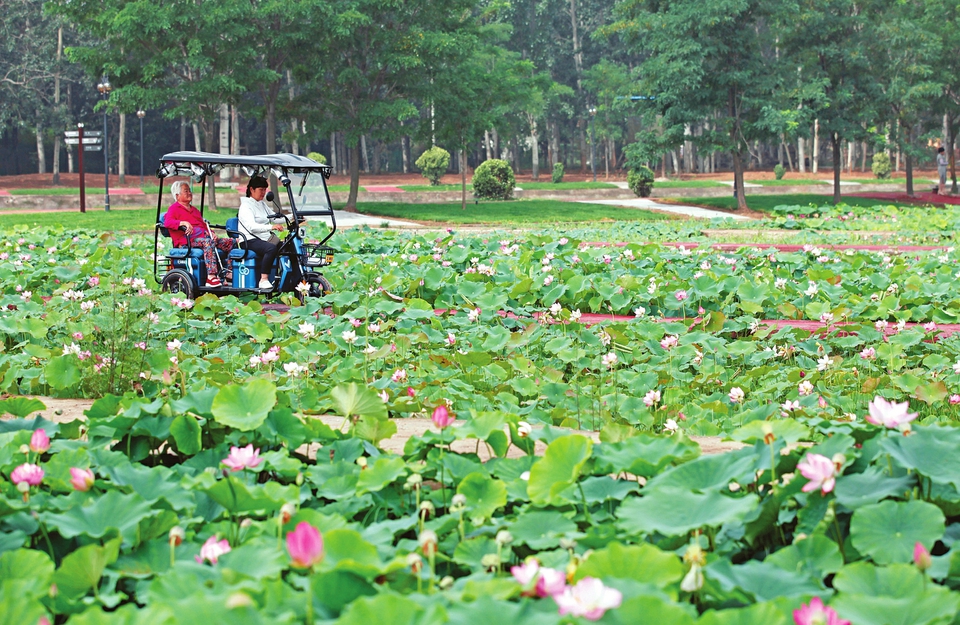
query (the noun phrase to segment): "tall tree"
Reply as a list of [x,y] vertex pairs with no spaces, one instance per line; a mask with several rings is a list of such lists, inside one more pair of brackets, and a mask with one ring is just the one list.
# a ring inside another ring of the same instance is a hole
[[775,51],[775,37],[770,28],[782,7],[779,3],[756,0],[622,0],[618,6],[621,20],[609,29],[624,36],[638,51],[649,55],[639,69],[641,91],[656,98],[652,102],[671,136],[682,135],[685,126],[714,116],[712,129],[695,139],[729,152],[733,162],[735,191],[740,210],[747,208],[743,184],[744,158],[752,141],[769,136],[771,131],[763,122],[763,110],[770,105],[769,96],[780,87],[782,72]]

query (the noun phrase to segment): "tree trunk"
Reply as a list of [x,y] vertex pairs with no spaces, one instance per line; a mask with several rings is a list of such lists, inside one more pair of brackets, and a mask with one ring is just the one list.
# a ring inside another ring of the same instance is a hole
[[365,174],[370,174],[370,166],[367,152],[367,148],[366,135],[361,135],[360,140],[360,149],[362,158],[363,170]]
[[797,166],[799,173],[806,173],[805,152],[805,141],[804,137],[800,136],[797,140]]
[[126,184],[126,124],[126,113],[119,113],[119,120],[118,147],[118,181],[120,185]]
[[[231,141],[231,153],[235,155],[240,155],[240,149],[239,114],[237,106],[230,106]],[[239,171],[234,172],[239,176]]]
[[531,133],[530,137],[532,152],[532,179],[535,181],[539,181],[539,140],[536,119],[530,119]]
[[830,134],[833,156],[834,187],[833,200],[834,204],[838,204],[841,200],[841,191],[840,178],[842,163],[841,144],[841,140],[838,133],[834,132]]
[[332,168],[334,172],[338,172],[338,154],[336,138],[336,132],[330,132],[329,157],[328,163]]
[[[907,196],[914,197],[913,172],[913,158],[911,153],[908,149],[904,154],[905,160],[906,188]],[[906,145],[910,145],[912,138],[912,128],[908,128],[906,136]]]
[[383,148],[383,144],[380,140],[375,140],[373,148],[372,173],[376,175],[380,174],[380,165],[382,154]]
[[812,173],[818,174],[820,145],[819,138],[819,121],[817,118],[814,122],[814,131],[812,151],[812,159],[811,163],[812,167]]
[[402,172],[405,174],[410,173],[410,137],[405,135],[401,139]]
[[955,195],[958,191],[958,186],[956,173],[955,150],[956,137],[953,131],[953,120],[952,118],[948,120],[947,129],[947,137],[946,142],[948,151],[949,167],[950,175],[952,183],[950,193]]
[[466,150],[462,149],[460,152],[461,174],[461,209],[465,211],[466,203]]
[[[46,173],[46,165],[43,141],[43,133],[42,126],[38,123],[35,131],[36,139],[36,144],[38,160],[38,173],[42,174]],[[40,115],[39,110],[37,113],[38,119]]]
[[[54,99],[55,109],[60,112],[61,89],[60,84],[60,62],[62,58],[63,42],[63,27],[58,28],[58,40],[56,57],[57,63],[57,70],[54,76]],[[60,148],[61,136],[59,131],[54,134],[53,159],[53,174],[52,183],[57,186],[60,182]]]
[[742,159],[742,153],[738,150],[732,150],[731,153],[733,161],[734,177],[734,193],[737,198],[737,210],[745,210],[748,208],[745,197],[744,182],[744,169]]
[[[225,104],[221,104],[218,111],[218,142],[219,140],[218,152],[227,156],[230,152],[230,128],[229,105]],[[232,180],[233,174],[232,168],[224,168],[219,173],[219,180]]]
[[492,143],[491,134],[489,130],[484,130],[484,143],[486,158],[487,161],[492,159],[491,153]]
[[345,209],[351,211],[355,211],[358,192],[359,188],[360,166],[361,137],[357,138],[353,147],[350,153],[349,163],[350,183],[350,189]]

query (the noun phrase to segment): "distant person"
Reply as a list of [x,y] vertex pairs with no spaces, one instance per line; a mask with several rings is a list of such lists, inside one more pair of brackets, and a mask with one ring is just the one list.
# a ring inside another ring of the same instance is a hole
[[282,223],[275,223],[271,216],[275,213],[264,199],[269,185],[265,177],[253,176],[248,183],[245,197],[241,198],[238,216],[239,230],[246,238],[246,242],[241,242],[241,246],[254,252],[261,258],[261,268],[258,289],[272,289],[273,285],[269,279],[269,272],[277,255],[280,238],[274,231],[283,231],[286,226]]
[[939,196],[945,194],[946,177],[949,160],[945,152],[945,147],[938,147],[937,164],[939,178],[938,191]]
[[222,286],[219,274],[220,261],[215,255],[217,250],[228,252],[234,248],[234,240],[230,238],[219,238],[214,235],[198,209],[191,205],[193,195],[189,184],[183,181],[176,181],[171,186],[171,192],[176,201],[166,212],[164,225],[169,231],[174,247],[202,247],[207,273],[205,286],[209,288],[218,288]]

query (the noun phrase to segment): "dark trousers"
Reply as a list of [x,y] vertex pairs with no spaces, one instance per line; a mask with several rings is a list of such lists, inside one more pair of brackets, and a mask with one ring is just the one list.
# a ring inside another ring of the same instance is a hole
[[247,239],[245,242],[240,244],[240,247],[253,251],[260,259],[260,274],[269,274],[274,262],[278,250],[278,246],[258,238],[253,237]]

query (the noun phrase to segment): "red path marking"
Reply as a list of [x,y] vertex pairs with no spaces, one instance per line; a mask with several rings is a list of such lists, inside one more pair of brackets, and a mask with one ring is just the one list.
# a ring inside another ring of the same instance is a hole
[[[945,250],[950,246],[885,245],[831,245],[827,244],[813,246],[822,250],[848,250],[904,252]],[[745,248],[773,249],[784,252],[794,252],[803,251],[804,245],[789,244],[739,243],[712,243],[709,248],[721,251],[735,251]],[[695,249],[701,245],[696,242],[671,242],[653,243],[639,243],[645,245],[657,244],[676,248]],[[607,242],[587,242],[583,244],[592,247],[625,247],[630,244],[624,242],[611,243]]]
[[144,195],[143,189],[137,188],[111,188],[110,191],[110,195]]
[[363,186],[364,190],[368,192],[406,192],[401,188],[394,186],[380,185],[378,186],[375,185],[371,186]]
[[0,189],[0,196],[9,196],[11,195],[9,191],[4,189]]

